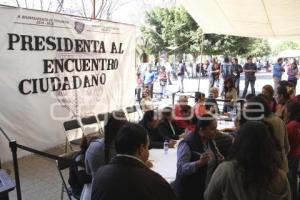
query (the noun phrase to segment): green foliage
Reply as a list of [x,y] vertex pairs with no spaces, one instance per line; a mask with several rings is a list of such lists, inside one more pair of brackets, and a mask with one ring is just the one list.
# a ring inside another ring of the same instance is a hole
[[[181,7],[175,7],[171,8],[156,8],[146,13],[145,22],[146,25],[141,28],[144,38],[148,40],[147,53],[158,55],[160,51],[174,52],[167,47],[178,47],[176,50],[176,54],[191,54],[195,57],[200,56],[202,30],[185,9]],[[233,36],[214,34],[205,34],[203,48],[203,54],[210,55],[229,55],[233,56],[240,55],[249,55],[262,56],[270,54],[270,47],[266,40],[252,38]]]
[[147,52],[153,54],[157,54],[162,51],[172,52],[169,47],[178,47],[176,50],[177,53],[190,53],[199,52],[200,50],[199,39],[200,41],[201,34],[197,24],[185,10],[181,7],[175,7],[171,8],[156,8],[147,13],[145,18],[146,26],[140,27],[144,37],[148,40],[148,45]]
[[267,56],[271,54],[271,48],[268,41],[264,39],[252,39],[252,44],[250,50],[251,51],[247,54],[257,57],[260,57]]
[[273,49],[272,53],[273,55],[277,55],[280,52],[287,49],[293,49],[300,50],[300,44],[299,42],[289,41],[286,41],[282,42],[276,45]]

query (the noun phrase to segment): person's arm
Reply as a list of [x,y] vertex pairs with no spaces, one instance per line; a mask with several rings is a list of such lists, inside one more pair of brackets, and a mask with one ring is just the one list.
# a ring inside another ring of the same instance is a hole
[[[253,72],[253,69],[249,69],[248,65],[245,64],[243,68],[243,71],[246,72]],[[256,70],[255,69],[255,71],[256,71]]]
[[207,69],[208,74],[212,75],[214,72],[213,70],[212,72],[212,64],[210,64]]
[[204,194],[204,199],[207,200],[222,200],[222,195],[226,182],[226,178],[224,169],[222,163],[215,171],[213,174],[207,187]]
[[242,73],[243,72],[243,68],[240,64],[238,68],[239,68],[239,73]]
[[177,153],[177,173],[181,175],[189,175],[195,173],[197,168],[196,165],[196,161],[192,162],[190,162],[191,156],[191,152],[189,146],[184,142],[180,142],[178,146]]
[[204,153],[201,157],[199,154],[199,160],[192,162],[190,162],[192,151],[191,153],[190,147],[185,143],[187,142],[180,142],[178,146],[177,153],[177,173],[180,175],[190,175],[196,172],[197,169],[202,167],[205,166],[210,158],[210,156],[209,155]]

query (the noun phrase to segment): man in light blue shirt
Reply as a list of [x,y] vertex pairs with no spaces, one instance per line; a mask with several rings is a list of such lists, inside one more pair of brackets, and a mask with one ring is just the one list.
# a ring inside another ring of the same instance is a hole
[[277,63],[276,62],[273,66],[273,72],[274,88],[275,93],[276,95],[276,91],[282,78],[282,74],[286,71],[285,70],[282,65],[283,63],[283,58],[278,58]]
[[144,78],[144,88],[146,85],[149,89],[150,97],[153,98],[153,86],[155,79],[155,73],[151,71],[150,67],[148,67],[145,69]]

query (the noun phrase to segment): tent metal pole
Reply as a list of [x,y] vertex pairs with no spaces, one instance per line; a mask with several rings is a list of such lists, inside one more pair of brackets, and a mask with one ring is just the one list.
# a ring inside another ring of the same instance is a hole
[[203,49],[204,41],[203,43],[204,39],[204,33],[202,32],[201,40],[201,44],[200,53],[201,53],[200,60],[200,70],[198,82],[198,92],[200,92],[200,87],[201,73],[202,58],[203,56]]

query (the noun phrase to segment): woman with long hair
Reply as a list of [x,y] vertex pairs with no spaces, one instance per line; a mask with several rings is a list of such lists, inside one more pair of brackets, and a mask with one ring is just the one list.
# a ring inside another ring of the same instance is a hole
[[230,112],[233,109],[235,101],[237,100],[237,90],[235,89],[234,82],[232,78],[227,78],[224,82],[224,91],[225,101],[223,110],[223,114],[224,113]]
[[290,189],[286,173],[279,168],[274,141],[271,136],[269,128],[262,122],[248,121],[239,130],[239,134],[234,143],[228,161],[222,163],[215,171],[205,192],[205,200],[263,200],[290,200]]
[[288,81],[292,83],[294,88],[296,88],[297,84],[297,81],[299,73],[298,67],[296,62],[294,62],[296,61],[292,62],[288,68],[287,75],[288,73]]
[[270,107],[272,112],[275,113],[276,111],[276,105],[277,105],[276,101],[274,97],[274,90],[272,86],[270,85],[264,85],[262,89],[262,93],[265,97]]
[[280,86],[277,88],[276,99],[276,100],[278,104],[276,108],[276,110],[275,115],[282,119],[285,123],[287,120],[287,112],[286,103],[287,103],[289,99],[289,96],[287,88],[288,87]]
[[[127,122],[124,113],[117,111],[105,115],[107,120],[104,129],[104,138],[98,138],[92,141],[86,151],[85,158],[85,162],[86,170],[87,174],[91,175],[93,179],[98,169],[108,163],[116,154],[114,143],[115,138],[118,132],[123,125]],[[84,190],[82,194],[81,199],[87,200],[91,200],[91,191],[92,187],[91,184],[86,184]]]

